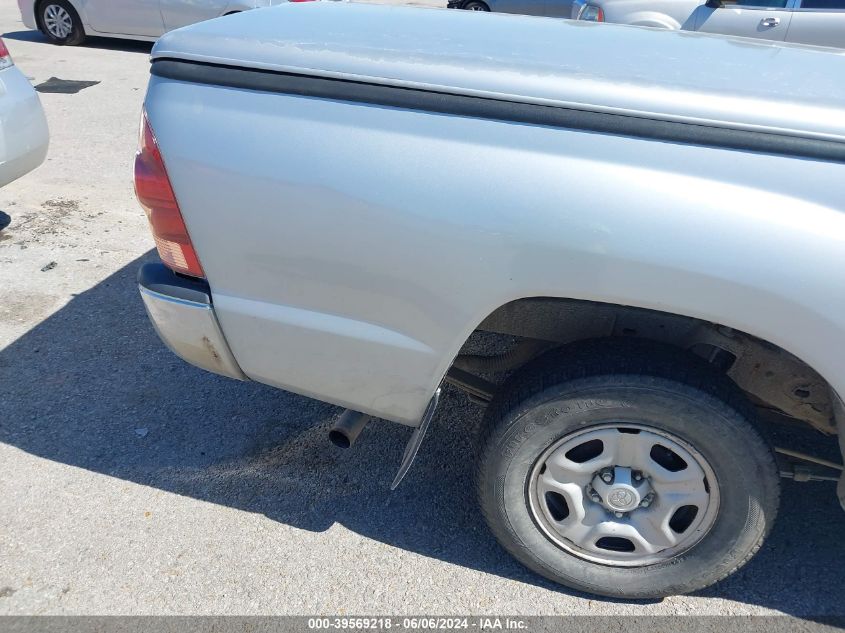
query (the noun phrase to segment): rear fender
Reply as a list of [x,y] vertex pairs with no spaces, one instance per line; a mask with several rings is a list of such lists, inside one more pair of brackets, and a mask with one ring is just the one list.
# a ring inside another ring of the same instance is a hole
[[634,26],[640,26],[673,30],[677,30],[681,28],[681,24],[669,15],[663,13],[651,11],[641,11],[633,14],[629,16],[629,23]]
[[[431,397],[470,333],[498,307],[525,297],[563,298],[632,306],[719,323],[770,342],[799,357],[842,393],[845,388],[845,362],[834,345],[845,336],[845,299],[840,291],[845,267],[844,165],[834,162],[548,127],[398,108],[366,107],[332,99],[219,87],[154,76],[145,103],[189,231],[208,278],[221,327],[242,370],[249,378],[383,418],[417,427]],[[327,153],[340,168],[325,168]],[[257,124],[242,130],[246,117]]]
[[[68,1],[76,11],[81,21],[86,34],[90,34],[95,31],[91,28],[89,19],[87,13],[88,0],[68,0]],[[35,4],[40,4],[41,0]]]

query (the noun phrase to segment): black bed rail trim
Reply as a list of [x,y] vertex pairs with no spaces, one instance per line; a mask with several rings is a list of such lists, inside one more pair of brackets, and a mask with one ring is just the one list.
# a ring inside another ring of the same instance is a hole
[[522,103],[497,99],[346,80],[165,58],[158,58],[153,61],[151,72],[155,76],[196,83],[395,107],[444,114],[523,123],[626,136],[654,140],[791,156],[845,163],[845,142],[800,137],[770,132],[743,130],[554,106]]

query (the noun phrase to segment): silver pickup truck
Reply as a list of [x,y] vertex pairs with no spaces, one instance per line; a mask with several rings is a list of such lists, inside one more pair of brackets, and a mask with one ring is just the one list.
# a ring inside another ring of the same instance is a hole
[[771,415],[843,441],[845,413],[845,263],[845,56],[826,50],[704,35],[545,19],[336,3],[306,3],[261,10],[176,30],[155,45],[135,172],[137,196],[148,213],[162,263],[146,263],[139,273],[140,293],[159,335],[182,359],[221,375],[273,385],[348,408],[330,431],[335,443],[350,446],[371,415],[414,428],[394,485],[410,467],[436,409],[443,383],[454,385],[487,410],[476,458],[479,503],[491,529],[508,552],[546,578],[589,592],[629,598],[664,596],[704,588],[737,570],[760,548],[778,509],[780,476],[836,481],[842,466],[789,445],[777,456],[766,438]]

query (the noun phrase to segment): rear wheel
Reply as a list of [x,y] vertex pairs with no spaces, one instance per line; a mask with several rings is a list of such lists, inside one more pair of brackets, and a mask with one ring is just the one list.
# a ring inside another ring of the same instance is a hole
[[580,590],[621,598],[651,598],[694,591],[719,580],[741,567],[759,549],[777,511],[780,481],[772,452],[753,426],[753,409],[730,380],[696,357],[677,350],[641,341],[609,339],[565,348],[537,360],[509,382],[491,405],[481,452],[478,481],[481,506],[490,527],[505,548],[528,567],[553,580]]
[[463,7],[465,10],[476,11],[480,11],[489,12],[490,10],[489,6],[483,2],[476,0],[472,0],[469,2],[465,3]]
[[66,0],[43,0],[38,7],[38,22],[43,33],[54,43],[61,45],[76,45],[82,43],[85,38],[84,28],[77,12]]

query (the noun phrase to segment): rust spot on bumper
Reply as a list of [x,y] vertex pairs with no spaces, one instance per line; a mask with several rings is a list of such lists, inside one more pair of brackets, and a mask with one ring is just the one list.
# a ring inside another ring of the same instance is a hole
[[214,360],[217,365],[222,365],[221,357],[215,348],[212,342],[207,336],[203,336],[202,341],[203,345]]

